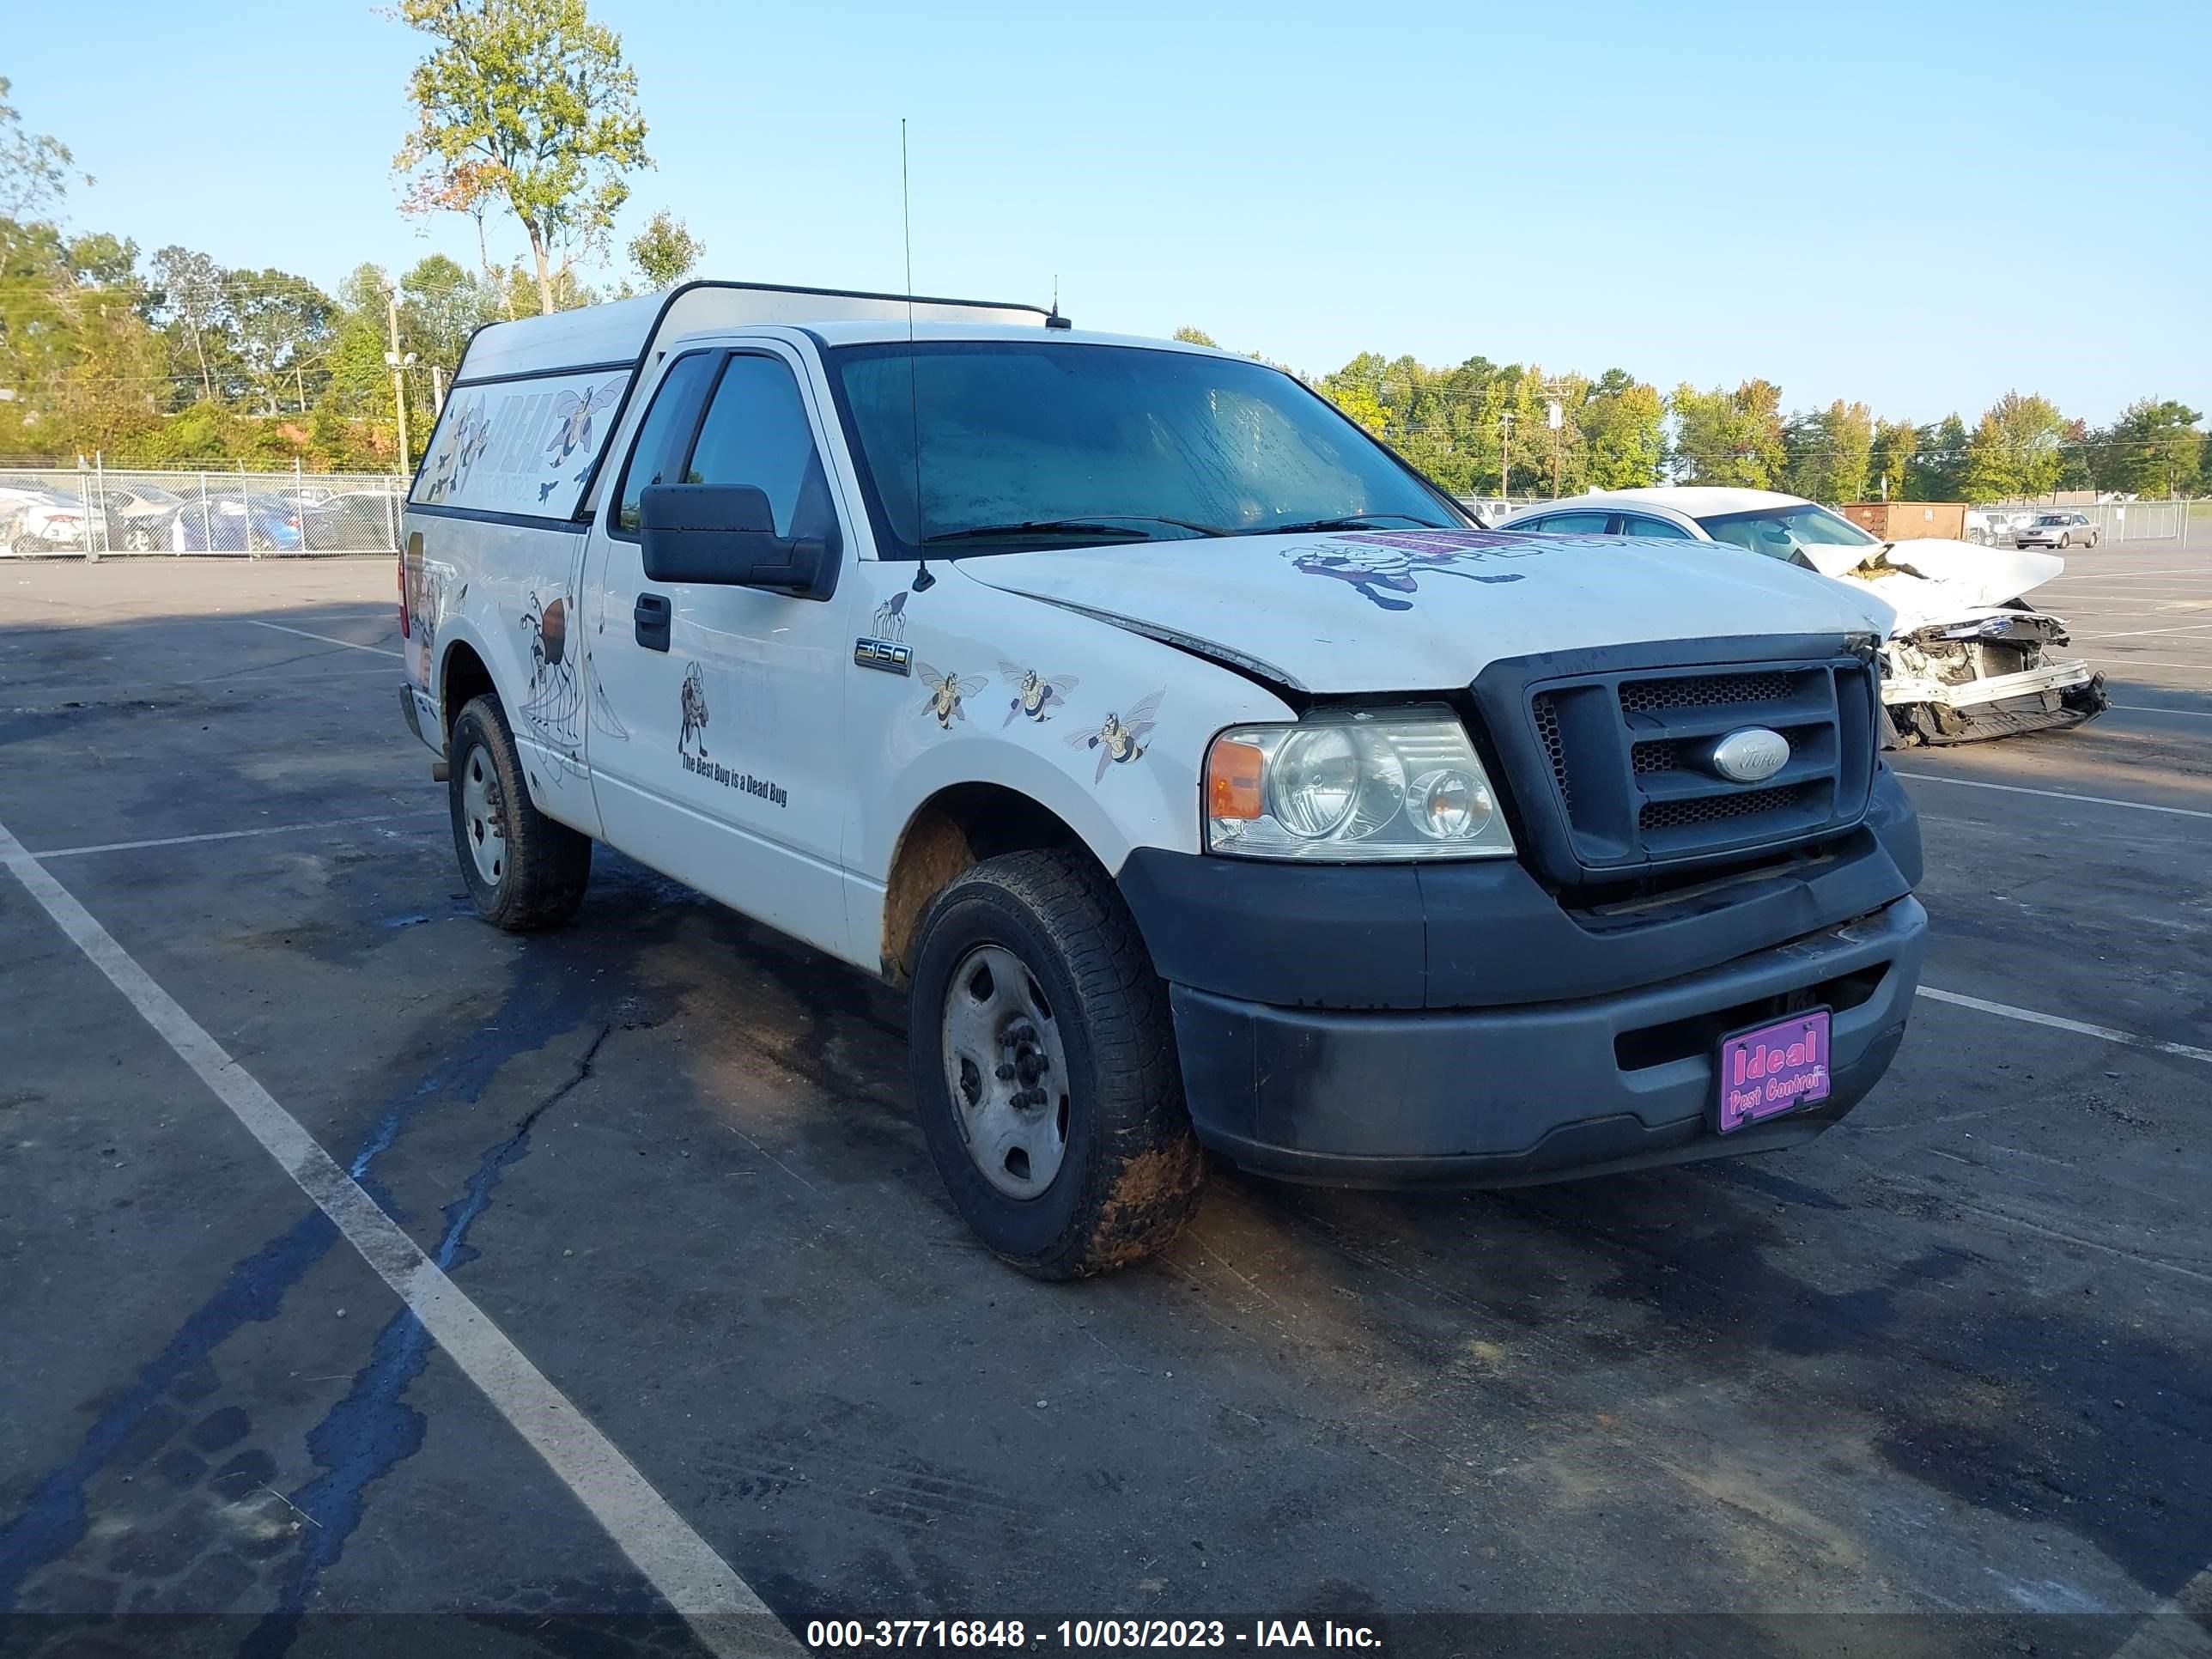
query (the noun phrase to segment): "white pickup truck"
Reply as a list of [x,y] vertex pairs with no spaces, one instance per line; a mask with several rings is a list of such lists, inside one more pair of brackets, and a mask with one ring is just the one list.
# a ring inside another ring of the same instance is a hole
[[440,757],[463,876],[485,917],[515,931],[567,922],[582,902],[598,842],[908,991],[915,1109],[955,1205],[993,1251],[1033,1274],[1069,1277],[1133,1261],[1170,1237],[1194,1207],[1208,1152],[1275,1177],[1364,1185],[1506,1185],[1794,1146],[1835,1122],[1875,1085],[1902,1039],[1923,948],[1917,821],[1878,750],[1875,657],[1889,624],[1879,600],[1755,554],[1664,542],[1492,532],[1291,375],[1219,351],[1079,332],[1033,308],[714,283],[481,330],[470,345],[409,496],[400,571],[406,721]]

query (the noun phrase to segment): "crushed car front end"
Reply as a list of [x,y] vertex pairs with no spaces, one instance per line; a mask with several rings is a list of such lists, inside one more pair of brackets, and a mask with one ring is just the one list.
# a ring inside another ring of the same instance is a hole
[[1900,742],[1946,744],[2080,725],[2104,712],[2109,702],[2104,676],[2084,659],[2066,654],[2067,625],[2057,617],[2025,610],[2002,609],[1954,621],[1925,624],[1894,634],[1882,652],[1881,698],[1892,726]]

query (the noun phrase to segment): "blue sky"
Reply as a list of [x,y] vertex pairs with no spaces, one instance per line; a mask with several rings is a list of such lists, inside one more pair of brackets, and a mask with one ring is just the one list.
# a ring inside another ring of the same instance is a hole
[[[867,289],[902,286],[897,118],[912,124],[915,284],[921,292],[1042,301],[1053,292],[1080,325],[1157,335],[1194,322],[1231,345],[1322,372],[1364,348],[1443,364],[1472,356],[1708,386],[1762,374],[1797,408],[1844,396],[1917,421],[1979,410],[2008,388],[2040,392],[2094,422],[2147,392],[2212,406],[2211,125],[2202,103],[2212,9],[2201,0],[1763,3],[1365,4],[732,5],[592,0],[637,68],[657,169],[638,176],[625,228],[669,205],[708,243],[707,274]],[[331,283],[364,258],[401,269],[434,248],[474,264],[470,222],[404,219],[388,166],[409,119],[403,85],[420,41],[364,4],[230,0],[211,10],[131,0],[97,8],[21,5],[0,40],[0,67],[31,130],[60,135],[100,182],[73,200],[74,224],[204,248],[227,265],[286,267]]]

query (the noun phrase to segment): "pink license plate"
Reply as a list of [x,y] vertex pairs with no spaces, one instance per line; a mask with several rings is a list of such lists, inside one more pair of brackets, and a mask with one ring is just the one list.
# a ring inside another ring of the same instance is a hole
[[1722,1134],[1827,1098],[1830,1092],[1830,1010],[1820,1007],[1724,1037],[1720,1047],[1717,1127]]

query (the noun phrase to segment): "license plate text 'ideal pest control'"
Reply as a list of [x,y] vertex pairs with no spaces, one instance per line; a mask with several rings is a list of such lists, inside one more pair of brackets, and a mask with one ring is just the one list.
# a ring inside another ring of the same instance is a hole
[[1723,1038],[1721,1044],[1717,1126],[1722,1134],[1828,1097],[1831,1011],[1820,1008],[1801,1012]]

